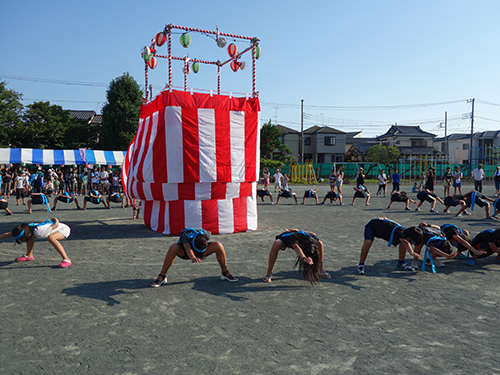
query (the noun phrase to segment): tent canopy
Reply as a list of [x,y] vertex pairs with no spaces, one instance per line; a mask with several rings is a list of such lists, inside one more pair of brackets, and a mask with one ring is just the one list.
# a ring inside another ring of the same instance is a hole
[[46,165],[81,165],[90,164],[115,165],[122,165],[126,151],[114,151],[92,150],[83,149],[75,150],[62,150],[40,149],[10,148],[0,149],[0,164],[14,164],[23,163],[37,165],[35,164]]

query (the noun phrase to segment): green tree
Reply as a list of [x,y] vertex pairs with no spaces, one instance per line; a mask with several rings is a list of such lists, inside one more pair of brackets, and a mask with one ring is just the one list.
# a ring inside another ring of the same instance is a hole
[[106,150],[126,150],[128,147],[137,130],[140,113],[140,107],[142,103],[142,92],[139,86],[132,76],[128,72],[111,81],[110,85],[107,91],[107,102],[103,108],[103,118],[102,129],[100,137],[100,147]]
[[28,105],[25,109],[22,123],[13,127],[11,135],[11,147],[37,148],[40,149],[64,149],[66,146],[67,129],[76,121],[70,117],[70,111],[61,109],[63,107],[56,105],[52,105],[48,102],[35,102]]
[[260,149],[262,159],[268,159],[277,160],[286,164],[290,163],[292,158],[292,152],[287,145],[282,144],[281,139],[282,135],[280,131],[276,126],[271,124],[271,119],[270,121],[262,125],[261,132]]
[[367,151],[367,160],[370,162],[375,162],[383,164],[388,168],[388,175],[391,176],[391,170],[392,164],[398,163],[399,154],[400,156],[400,151],[397,147],[393,146],[387,146],[379,144],[370,147]]
[[0,81],[0,147],[11,147],[11,143],[10,141],[13,128],[18,127],[21,123],[23,107],[22,102],[21,104],[22,95],[6,87],[7,83],[3,81]]

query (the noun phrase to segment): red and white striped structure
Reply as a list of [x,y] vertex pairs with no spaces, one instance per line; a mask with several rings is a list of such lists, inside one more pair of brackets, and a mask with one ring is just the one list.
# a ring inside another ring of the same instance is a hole
[[258,179],[260,136],[259,126],[260,118],[260,105],[257,97],[243,98],[168,90],[160,93],[154,100],[143,105],[137,132],[128,150],[123,166],[123,181],[128,197],[142,199],[142,210],[145,222],[151,229],[166,234],[178,235],[185,227],[204,228],[214,234],[240,232],[257,229],[256,183]]

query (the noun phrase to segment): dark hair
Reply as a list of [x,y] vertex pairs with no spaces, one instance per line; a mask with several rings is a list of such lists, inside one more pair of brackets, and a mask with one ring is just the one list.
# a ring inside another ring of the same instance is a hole
[[305,280],[309,281],[313,285],[320,282],[321,274],[321,267],[318,246],[316,243],[312,242],[308,239],[299,239],[298,244],[306,257],[310,257],[313,261],[313,265],[308,264],[298,257],[294,265],[299,267],[299,272],[303,274]]
[[198,234],[195,239],[194,243],[196,248],[201,250],[206,249],[208,245],[208,241],[205,235]]
[[23,242],[28,242],[32,237],[33,239],[34,235],[32,228],[26,223],[22,223],[13,228],[11,232],[13,237],[17,237],[18,236],[24,231],[24,233],[20,238],[16,239],[16,243],[21,244]]
[[419,245],[423,243],[423,233],[420,227],[410,227],[404,230],[404,234],[405,238],[411,238],[411,239],[415,245]]
[[492,234],[492,237],[495,242],[499,242],[500,244],[500,229],[495,230]]
[[401,190],[400,195],[406,197],[408,196],[407,193],[408,192],[402,191]]
[[443,240],[441,244],[439,245],[439,249],[448,254],[451,254],[452,248],[452,247],[451,243],[447,240]]

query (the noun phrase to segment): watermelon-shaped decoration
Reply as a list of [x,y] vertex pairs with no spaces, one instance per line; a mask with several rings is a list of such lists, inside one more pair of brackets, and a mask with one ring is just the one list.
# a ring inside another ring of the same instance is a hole
[[195,61],[192,65],[192,69],[193,73],[198,73],[200,68],[200,64],[196,62]]
[[262,53],[262,51],[260,47],[258,46],[256,46],[255,49],[255,58],[258,59],[261,57]]
[[147,62],[151,59],[152,55],[149,47],[145,46],[142,51],[141,55],[145,62]]
[[238,49],[237,51],[237,46],[233,43],[232,43],[227,47],[227,51],[230,57],[232,57],[236,56]]
[[156,45],[158,46],[162,46],[166,41],[166,36],[163,32],[159,32],[156,36],[155,41],[156,39]]
[[186,48],[190,45],[191,41],[191,38],[189,34],[187,33],[183,33],[180,37],[180,42],[183,47]]
[[157,65],[157,61],[155,57],[151,57],[151,59],[147,62],[148,66],[152,69],[155,69]]
[[230,64],[231,69],[235,72],[239,69],[239,63],[235,60],[233,60]]

